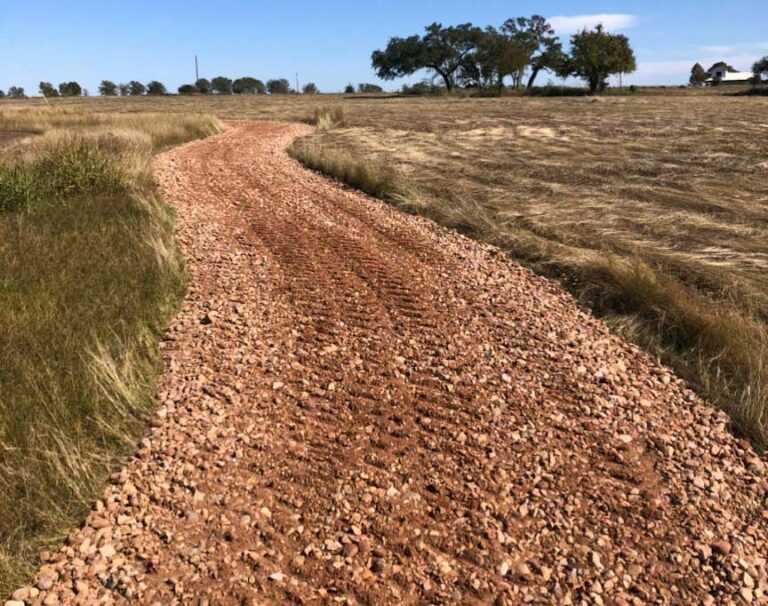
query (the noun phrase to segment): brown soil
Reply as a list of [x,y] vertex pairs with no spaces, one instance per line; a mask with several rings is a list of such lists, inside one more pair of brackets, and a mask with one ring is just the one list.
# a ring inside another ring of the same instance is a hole
[[159,411],[150,434],[61,552],[48,555],[34,585],[14,597],[34,604],[308,604],[516,604],[520,603],[663,604],[767,603],[768,485],[765,462],[727,432],[727,418],[699,401],[670,371],[616,337],[552,283],[525,270],[494,249],[395,210],[302,169],[282,150],[308,126],[234,121],[224,134],[172,150],[157,160],[156,172],[178,214],[179,241],[188,261],[191,281],[186,299],[164,342],[165,371],[159,390]]

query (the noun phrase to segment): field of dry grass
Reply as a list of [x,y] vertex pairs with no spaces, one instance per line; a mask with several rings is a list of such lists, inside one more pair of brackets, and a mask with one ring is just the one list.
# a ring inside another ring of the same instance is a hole
[[184,286],[183,263],[174,249],[172,212],[156,196],[148,166],[156,150],[218,131],[218,120],[209,116],[91,114],[75,108],[24,108],[0,103],[0,372],[0,596],[27,578],[42,547],[57,545],[89,508],[103,487],[108,474],[133,450],[147,423],[158,368],[156,350],[161,331],[177,304]]

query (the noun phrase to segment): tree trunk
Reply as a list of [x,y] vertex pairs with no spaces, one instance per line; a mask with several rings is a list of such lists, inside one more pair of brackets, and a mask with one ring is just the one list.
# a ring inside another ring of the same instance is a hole
[[438,71],[439,75],[443,78],[446,88],[446,90],[450,92],[451,91],[453,87],[453,83],[449,74],[442,72]]
[[498,79],[498,84],[497,82],[498,88],[498,90],[500,97],[503,92],[504,85],[503,82],[504,76],[503,74],[499,74]]
[[527,84],[527,89],[532,89],[533,87],[534,82],[540,70],[540,68],[536,66],[532,67],[532,72]]

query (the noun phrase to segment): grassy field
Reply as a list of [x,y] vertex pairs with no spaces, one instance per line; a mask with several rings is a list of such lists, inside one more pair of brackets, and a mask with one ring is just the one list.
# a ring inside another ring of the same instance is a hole
[[[141,134],[140,158],[97,145],[122,168],[117,179],[106,171],[106,193],[74,196],[67,204],[36,203],[1,217],[0,283],[14,285],[0,304],[0,347],[16,361],[0,370],[0,409],[4,467],[0,501],[0,530],[6,559],[19,538],[48,535],[78,511],[142,418],[143,406],[121,404],[114,387],[128,381],[134,393],[149,394],[152,372],[134,359],[151,360],[141,335],[155,335],[179,289],[178,267],[171,254],[157,255],[136,242],[168,243],[169,225],[163,208],[151,196],[145,161],[156,147],[204,133],[188,132],[151,143],[153,123],[195,123],[202,112],[226,119],[311,120],[320,107],[339,108],[335,118],[320,111],[322,128],[294,145],[291,153],[308,165],[338,177],[414,213],[423,214],[477,238],[497,244],[537,271],[555,277],[619,332],[661,356],[705,396],[731,413],[735,430],[763,448],[768,442],[768,114],[768,98],[723,96],[723,91],[674,92],[595,98],[413,98],[364,96],[103,98],[58,100],[54,106],[93,136],[107,127]],[[0,117],[0,130],[62,131],[77,124],[25,124]],[[52,449],[30,454],[38,426],[76,428],[60,439],[54,431],[41,442]],[[40,100],[0,103],[0,116],[44,105]],[[57,275],[85,271],[93,271],[91,284],[73,285]],[[93,289],[107,305],[82,305],[84,289]],[[34,148],[59,137],[43,134],[22,145]],[[131,293],[148,288],[150,303],[141,305]],[[107,223],[124,236],[122,240],[94,227]],[[62,350],[44,340],[46,334],[61,335]],[[130,255],[138,255],[147,265],[136,271]],[[40,273],[49,277],[42,287],[29,277]],[[43,201],[51,193],[42,191],[28,198]],[[25,484],[23,473],[45,480]],[[36,261],[20,257],[17,251],[29,251]],[[125,206],[99,202],[117,197]],[[95,238],[83,246],[83,233]],[[203,131],[216,128],[206,119]]]
[[183,263],[174,250],[172,214],[156,197],[148,166],[156,150],[219,130],[218,122],[210,116],[92,114],[72,108],[24,108],[0,103],[0,369],[0,596],[27,578],[41,548],[57,544],[80,519],[102,489],[108,474],[134,446],[146,426],[157,370],[156,345],[164,325],[177,304],[184,286]]

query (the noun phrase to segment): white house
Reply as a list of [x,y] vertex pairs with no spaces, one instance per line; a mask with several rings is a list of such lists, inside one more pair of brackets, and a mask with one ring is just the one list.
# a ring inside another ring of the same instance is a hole
[[722,84],[747,84],[753,78],[753,74],[749,72],[732,71],[725,62],[718,62],[707,70],[708,77],[704,84],[713,85],[717,80]]

